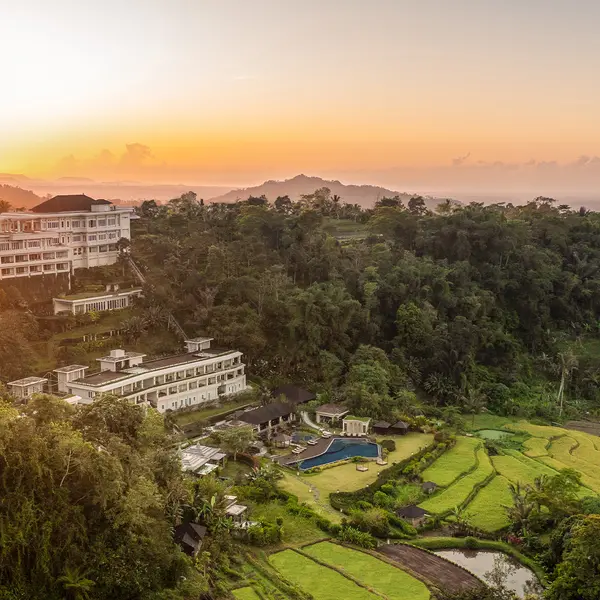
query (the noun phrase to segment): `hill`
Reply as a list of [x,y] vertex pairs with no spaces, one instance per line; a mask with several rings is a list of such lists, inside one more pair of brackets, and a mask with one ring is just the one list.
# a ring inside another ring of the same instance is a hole
[[[302,195],[311,193],[320,188],[325,187],[330,188],[332,195],[339,195],[344,203],[357,204],[364,208],[371,208],[380,197],[387,197],[400,196],[405,203],[415,194],[401,193],[378,186],[368,185],[347,185],[335,180],[325,180],[319,177],[314,177],[303,175],[299,175],[294,178],[282,181],[267,181],[260,185],[253,187],[236,189],[219,196],[209,199],[210,202],[223,202],[230,203],[240,200],[244,200],[251,196],[258,196],[265,195],[271,203],[279,196],[288,196],[294,201],[299,200]],[[425,202],[429,208],[434,208],[442,199],[428,197]]]
[[42,198],[31,191],[22,189],[23,188],[8,185],[0,185],[0,200],[6,201],[14,208],[23,208],[28,209],[32,208],[41,202]]

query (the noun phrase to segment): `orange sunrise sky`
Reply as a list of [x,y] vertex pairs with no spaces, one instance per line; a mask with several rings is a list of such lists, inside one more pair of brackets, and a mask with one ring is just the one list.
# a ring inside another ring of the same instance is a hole
[[590,0],[245,0],[22,0],[3,4],[0,20],[0,172],[43,178],[82,176],[99,179],[244,185],[304,172],[362,182],[420,186],[430,189],[501,182],[518,170],[531,185],[550,172],[561,189],[592,189],[600,179],[600,34],[600,3]]

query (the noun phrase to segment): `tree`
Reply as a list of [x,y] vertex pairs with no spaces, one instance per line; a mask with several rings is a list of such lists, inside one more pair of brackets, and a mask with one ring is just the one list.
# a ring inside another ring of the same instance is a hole
[[241,427],[233,427],[218,432],[217,435],[218,443],[228,452],[234,454],[234,460],[237,460],[237,454],[247,451],[251,444],[255,439],[255,433],[253,427],[243,426]]
[[72,569],[67,567],[64,574],[58,580],[63,586],[67,595],[67,597],[73,600],[88,600],[89,594],[93,590],[94,582],[86,577],[84,573],[77,569]]
[[589,515],[575,520],[567,534],[561,563],[557,567],[554,580],[547,591],[545,597],[549,600],[597,600],[600,596],[600,579],[598,575],[600,568],[600,515]]

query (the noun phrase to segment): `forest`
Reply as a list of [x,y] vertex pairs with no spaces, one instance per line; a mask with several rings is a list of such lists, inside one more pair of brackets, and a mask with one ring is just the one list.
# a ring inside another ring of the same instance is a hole
[[381,198],[373,209],[363,210],[322,188],[296,202],[281,196],[271,205],[264,196],[230,204],[205,204],[190,193],[163,205],[144,201],[134,226],[132,254],[148,276],[146,303],[171,311],[188,332],[214,335],[218,343],[243,350],[250,374],[259,382],[270,386],[282,381],[301,382],[348,403],[353,411],[387,419],[411,407],[432,412],[451,405],[469,413],[487,409],[497,414],[557,420],[600,409],[598,356],[600,325],[600,215],[582,208],[575,210],[542,196],[522,206],[442,203],[432,212],[418,195],[404,205],[400,198]]

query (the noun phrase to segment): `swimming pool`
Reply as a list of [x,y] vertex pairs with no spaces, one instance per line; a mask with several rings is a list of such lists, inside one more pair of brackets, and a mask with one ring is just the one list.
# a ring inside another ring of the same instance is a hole
[[377,458],[379,455],[379,449],[376,443],[365,440],[356,439],[334,438],[327,450],[321,455],[301,461],[299,469],[306,470],[311,468],[357,456],[372,458]]

